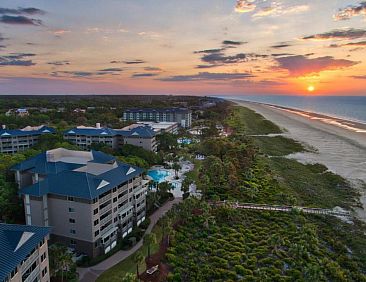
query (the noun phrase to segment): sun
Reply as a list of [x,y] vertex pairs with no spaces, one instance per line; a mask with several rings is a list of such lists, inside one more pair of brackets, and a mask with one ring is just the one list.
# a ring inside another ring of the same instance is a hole
[[315,89],[316,88],[312,85],[309,85],[307,88],[308,92],[313,92]]

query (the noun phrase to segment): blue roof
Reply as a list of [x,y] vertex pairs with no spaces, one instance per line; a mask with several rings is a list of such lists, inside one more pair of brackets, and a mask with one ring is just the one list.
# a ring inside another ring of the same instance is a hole
[[[141,174],[144,170],[140,168],[116,161],[115,157],[96,151],[91,151],[93,159],[85,163],[75,163],[63,161],[52,162],[47,160],[46,152],[38,155],[32,158],[22,162],[13,167],[12,170],[21,171],[30,171],[34,173],[38,173],[45,176],[44,179],[32,185],[21,188],[19,193],[39,197],[48,194],[67,196],[91,200],[121,184]],[[102,165],[95,169],[96,164]]]
[[25,136],[40,135],[44,134],[55,133],[56,131],[55,129],[50,127],[44,126],[43,126],[36,130],[28,130],[16,129],[12,130],[4,129],[0,130],[0,138],[6,138],[16,136]]
[[90,136],[113,136],[134,137],[151,138],[155,136],[155,133],[153,129],[149,126],[145,125],[141,125],[130,130],[117,129],[105,128],[75,128],[68,130],[64,132],[64,135],[71,136],[75,135]]
[[64,135],[75,135],[94,136],[99,136],[97,135],[104,136],[116,136],[117,134],[115,130],[108,128],[74,128],[64,132]]
[[16,266],[20,264],[43,239],[50,233],[50,227],[43,227],[24,225],[0,224],[0,281],[3,281],[11,272]]
[[126,109],[125,112],[127,113],[131,112],[132,113],[144,112],[153,113],[165,113],[169,112],[178,113],[186,113],[190,112],[190,109],[186,108],[180,108],[174,107],[176,108],[136,108]]

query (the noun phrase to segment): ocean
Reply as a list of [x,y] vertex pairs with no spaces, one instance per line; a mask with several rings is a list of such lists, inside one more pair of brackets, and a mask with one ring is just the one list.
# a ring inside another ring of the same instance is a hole
[[274,95],[270,96],[221,96],[221,98],[225,98],[257,102],[280,106],[316,113],[344,119],[356,122],[366,123],[366,96],[277,96]]

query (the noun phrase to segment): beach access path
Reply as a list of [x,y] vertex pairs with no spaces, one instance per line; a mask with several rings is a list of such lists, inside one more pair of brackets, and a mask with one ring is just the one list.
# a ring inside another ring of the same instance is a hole
[[[84,282],[93,282],[104,272],[115,265],[127,258],[133,254],[141,248],[143,244],[142,238],[135,246],[130,249],[125,251],[123,250],[119,251],[110,257],[96,265],[86,268],[76,268],[79,275],[79,281]],[[165,214],[167,212],[172,208],[174,204],[179,204],[182,200],[182,198],[175,198],[175,199],[166,203],[156,211],[149,217],[151,221],[147,229],[145,234],[150,233],[160,218],[162,218]]]

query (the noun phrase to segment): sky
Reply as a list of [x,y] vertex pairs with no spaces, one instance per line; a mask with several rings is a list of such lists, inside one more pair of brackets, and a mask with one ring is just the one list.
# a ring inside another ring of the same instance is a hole
[[0,95],[11,94],[174,94],[195,95],[266,95],[270,94],[317,95],[366,95],[366,1],[336,0],[285,0],[279,1],[255,0],[63,0],[0,0]]

